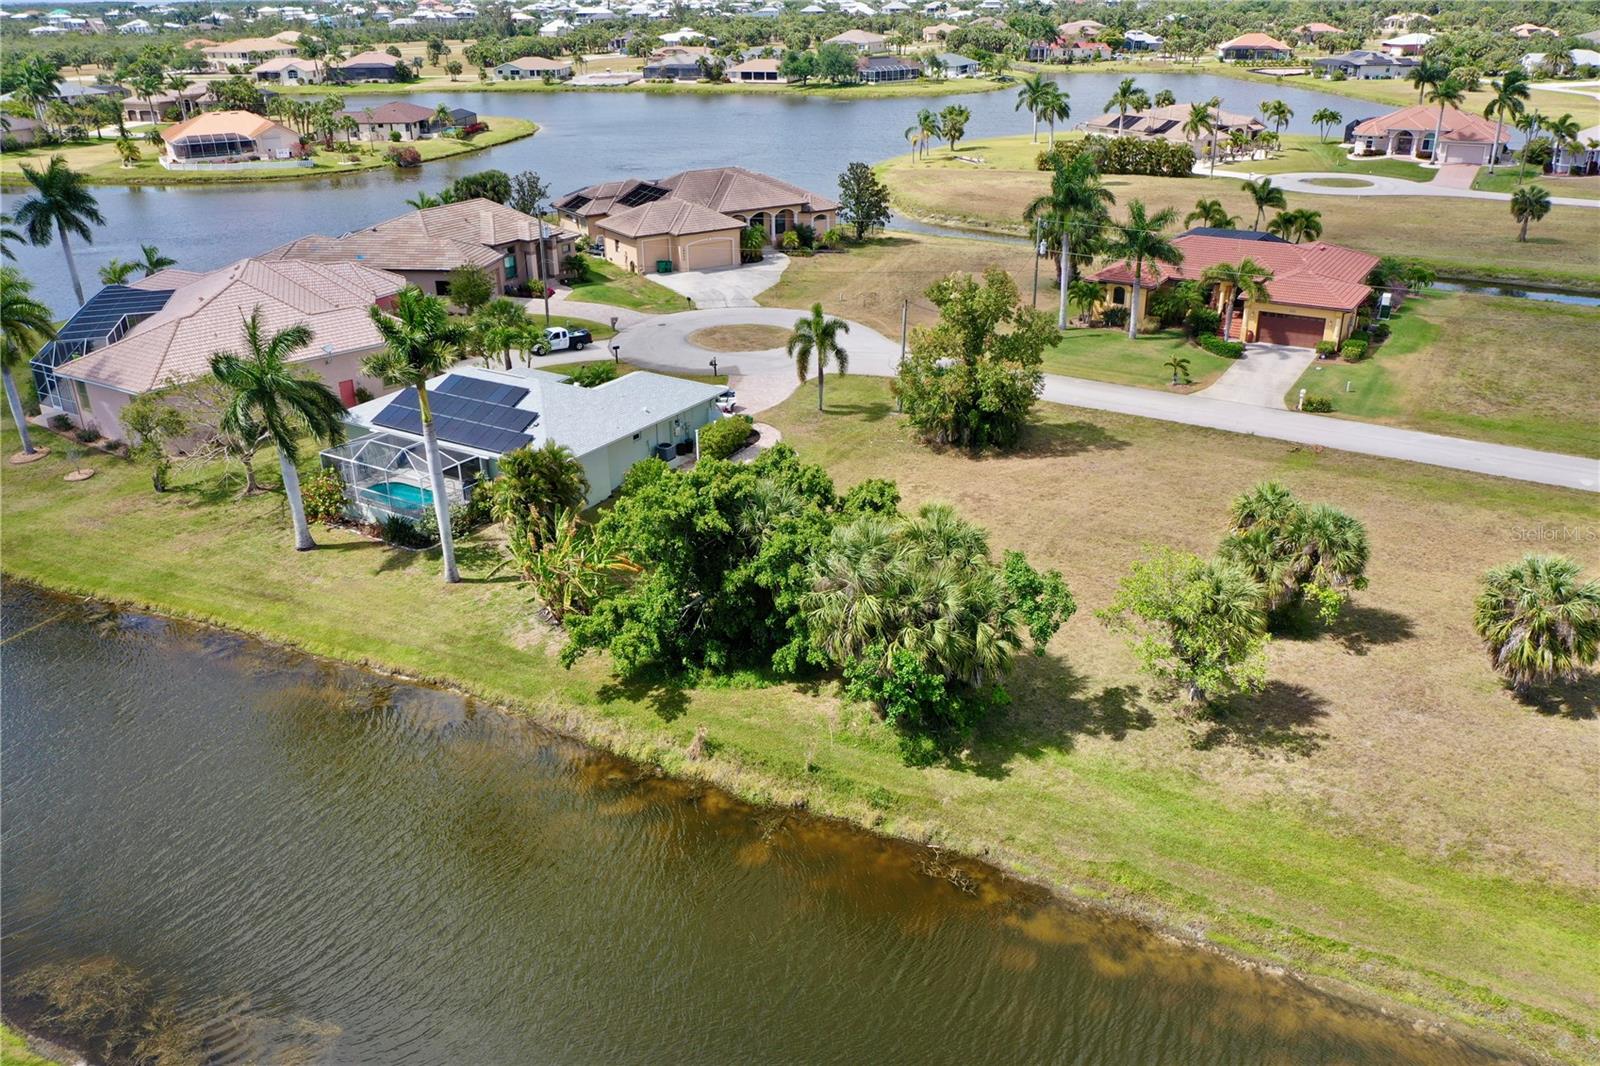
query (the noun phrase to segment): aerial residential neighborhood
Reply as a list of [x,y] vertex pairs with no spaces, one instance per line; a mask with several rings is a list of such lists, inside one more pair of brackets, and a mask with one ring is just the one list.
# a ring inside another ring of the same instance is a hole
[[1600,645],[1600,0],[1386,2],[1077,0],[312,0],[296,5],[88,2],[0,13],[0,780],[0,1062],[72,1064],[577,1062],[1592,1063],[1599,1056]]

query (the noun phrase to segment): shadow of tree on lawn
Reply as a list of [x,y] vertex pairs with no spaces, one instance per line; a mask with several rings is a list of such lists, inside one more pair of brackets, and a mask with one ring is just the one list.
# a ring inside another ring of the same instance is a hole
[[825,399],[822,415],[833,416],[850,416],[859,417],[863,422],[870,423],[880,422],[890,414],[893,405],[889,402],[839,403]]
[[687,710],[688,698],[686,683],[683,679],[654,675],[631,678],[614,678],[601,686],[597,691],[600,702],[607,704],[623,700],[643,704],[664,721],[673,722]]
[[1410,617],[1381,607],[1351,603],[1346,606],[1330,630],[1330,635],[1348,651],[1357,655],[1364,655],[1371,647],[1398,644],[1416,638],[1416,627]]
[[1542,714],[1577,720],[1594,720],[1600,717],[1600,674],[1588,673],[1570,681],[1558,681],[1524,698],[1518,698],[1517,702]]
[[1201,751],[1226,746],[1235,747],[1256,755],[1275,753],[1304,758],[1318,751],[1328,734],[1313,727],[1326,715],[1328,700],[1302,685],[1270,680],[1261,692],[1253,696],[1240,696],[1214,707],[1190,732],[1192,746]]

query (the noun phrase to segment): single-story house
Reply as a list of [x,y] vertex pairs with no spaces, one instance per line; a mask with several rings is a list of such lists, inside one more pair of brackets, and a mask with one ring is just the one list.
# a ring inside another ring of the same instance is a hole
[[546,223],[542,229],[538,220],[510,207],[481,198],[422,209],[337,237],[305,236],[261,255],[264,262],[290,259],[329,263],[355,261],[399,275],[405,282],[431,294],[448,294],[450,272],[461,266],[479,266],[489,273],[496,292],[508,292],[537,283],[539,277],[558,281],[566,275],[565,261],[571,256],[579,233]]
[[[1577,67],[1600,66],[1600,51],[1582,48],[1574,48],[1570,50],[1571,66],[1563,65],[1567,71]],[[1521,60],[1523,67],[1531,73],[1538,71],[1544,66],[1547,52],[1525,54]]]
[[387,387],[360,372],[361,358],[381,348],[382,341],[369,316],[369,307],[382,306],[405,285],[401,277],[358,263],[269,262],[249,258],[201,275],[172,269],[127,286],[108,286],[89,300],[33,362],[42,407],[117,440],[122,438],[121,410],[140,393],[207,376],[212,353],[237,344],[242,320],[259,307],[266,335],[302,322],[311,327],[311,344],[290,354],[289,362],[314,373],[353,405],[358,387],[378,394]]
[[744,60],[726,69],[725,74],[730,82],[743,83],[781,83],[786,81],[779,71],[781,60],[770,57],[757,57]]
[[340,82],[393,82],[399,77],[399,68],[403,60],[379,51],[364,51],[336,64],[333,77]]
[[1129,52],[1146,51],[1160,51],[1164,44],[1164,37],[1139,30],[1131,30],[1124,34],[1124,49]]
[[1400,35],[1382,41],[1380,47],[1390,56],[1416,56],[1421,54],[1429,43],[1436,38],[1432,33],[1414,32]]
[[1217,137],[1220,145],[1228,141],[1233,130],[1242,129],[1253,140],[1266,130],[1265,125],[1254,116],[1224,111],[1219,108],[1210,110],[1215,132],[1192,140],[1182,129],[1190,114],[1190,103],[1180,103],[1121,115],[1116,112],[1110,112],[1084,122],[1080,128],[1091,134],[1109,137],[1127,137],[1154,138],[1193,146],[1197,154],[1203,157],[1209,153],[1212,138]]
[[303,161],[304,154],[299,133],[272,120],[248,111],[224,110],[199,113],[160,132],[163,144],[160,162],[168,168],[193,169],[222,164],[258,163],[265,161]]
[[1510,130],[1501,130],[1499,148],[1495,148],[1496,124],[1480,115],[1447,107],[1443,114],[1439,152],[1434,152],[1433,137],[1440,118],[1438,107],[1424,104],[1410,106],[1362,122],[1352,130],[1352,142],[1356,156],[1387,156],[1420,160],[1432,160],[1437,163],[1485,164],[1505,157],[1510,138]]
[[296,31],[286,31],[281,34],[265,38],[249,38],[203,46],[201,50],[210,70],[223,71],[233,67],[251,67],[266,59],[296,55],[300,34]]
[[[589,484],[588,505],[598,504],[615,492],[635,462],[665,454],[674,457],[681,446],[692,452],[700,429],[721,417],[715,402],[723,387],[641,370],[589,389],[568,383],[563,373],[528,368],[494,369],[460,365],[428,381],[436,434],[445,454],[446,492],[452,503],[466,501],[479,481],[497,475],[499,459],[509,451],[554,442],[568,448],[582,465]],[[373,522],[393,514],[413,520],[433,506],[415,391],[409,389],[354,406],[347,415],[354,431],[346,443],[320,453],[323,465],[337,471],[345,484],[350,515]]]
[[1526,39],[1538,35],[1560,36],[1558,31],[1549,27],[1531,23],[1525,23],[1512,27],[1509,32],[1512,36],[1519,39]]
[[975,77],[979,72],[979,63],[975,60],[959,54],[951,53],[938,53],[935,58],[947,78],[960,78]]
[[[553,204],[558,216],[589,236],[602,238],[608,258],[610,239],[602,225],[608,218],[641,206],[671,200],[693,203],[732,220],[733,227],[741,230],[753,224],[761,226],[773,240],[802,223],[821,233],[838,223],[838,202],[776,178],[736,166],[684,171],[661,180],[627,179],[593,185],[559,198]],[[629,225],[633,230],[643,225],[697,226],[711,222],[703,216],[669,218],[658,214],[646,220],[637,218]],[[655,260],[634,254],[632,261],[653,271]],[[737,265],[737,247],[732,261],[718,265]]]
[[1105,29],[1105,25],[1093,19],[1082,19],[1060,23],[1056,29],[1059,37],[1071,39],[1075,38],[1092,39]]
[[924,44],[936,44],[945,40],[949,33],[959,28],[956,24],[942,22],[922,28],[921,39]]
[[680,46],[654,51],[643,67],[643,74],[646,79],[666,79],[678,81],[697,81],[704,76],[700,61],[704,59],[708,61],[714,56],[710,48],[702,46]]
[[1431,24],[1433,20],[1427,15],[1419,12],[1393,13],[1382,20],[1381,28],[1384,33],[1394,33],[1407,30],[1418,24]]
[[208,104],[216,102],[216,98],[207,84],[195,84],[181,91],[172,91],[157,93],[147,98],[132,96],[124,98],[121,105],[125,122],[152,123],[162,121],[164,116],[181,111],[197,111]]
[[572,78],[574,70],[572,61],[568,59],[550,58],[535,56],[528,56],[502,63],[493,69],[499,79],[505,81],[540,79],[563,81]]
[[415,140],[428,136],[433,130],[434,110],[406,101],[391,101],[375,106],[338,112],[340,118],[349,117],[356,121],[358,138],[369,141],[391,141],[391,133],[398,132],[402,140]]
[[1550,168],[1551,173],[1567,175],[1589,175],[1600,174],[1600,124],[1578,132],[1576,144],[1565,143],[1556,148]]
[[1217,57],[1224,61],[1281,61],[1290,59],[1292,55],[1291,46],[1264,33],[1246,33],[1217,45]]
[[1316,42],[1318,38],[1328,35],[1337,34],[1342,32],[1339,28],[1325,22],[1314,21],[1295,27],[1291,32],[1296,38],[1305,43],[1311,44]]
[[[1213,295],[1226,323],[1228,303],[1233,305],[1233,340],[1311,347],[1322,341],[1342,342],[1356,327],[1357,311],[1373,292],[1365,280],[1379,260],[1375,255],[1321,242],[1297,245],[1263,232],[1196,228],[1173,239],[1184,255],[1180,266],[1143,264],[1140,302],[1142,331],[1154,329],[1160,324],[1147,316],[1150,294],[1161,287],[1184,281],[1199,281],[1207,268],[1222,263],[1238,263],[1247,256],[1273,271],[1273,278],[1266,283],[1267,300],[1258,302],[1219,286]],[[1105,291],[1098,310],[1130,306],[1134,277],[1131,263],[1114,263],[1090,275]]]
[[252,73],[258,82],[290,85],[305,84],[318,84],[322,81],[323,67],[319,62],[294,56],[272,58],[253,68]]
[[858,29],[850,29],[827,39],[822,43],[838,45],[864,54],[885,50],[887,39],[885,35]]
[[1340,55],[1313,59],[1310,64],[1324,76],[1331,77],[1337,72],[1350,79],[1359,80],[1377,80],[1403,77],[1416,63],[1415,58],[1392,56],[1371,50],[1357,49]]
[[870,84],[918,79],[923,75],[923,69],[920,64],[902,57],[887,55],[862,55],[857,60],[858,77],[861,82]]
[[3,137],[20,145],[30,145],[36,142],[40,125],[33,119],[21,116],[9,116],[4,117]]

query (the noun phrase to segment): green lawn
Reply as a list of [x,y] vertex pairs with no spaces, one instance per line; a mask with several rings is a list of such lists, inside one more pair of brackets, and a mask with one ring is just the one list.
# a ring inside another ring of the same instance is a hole
[[1523,184],[1536,184],[1544,188],[1553,196],[1589,199],[1600,199],[1600,175],[1572,177],[1537,173],[1530,169],[1520,169],[1513,164],[1498,169],[1493,175],[1485,168],[1480,169],[1472,187],[1476,190],[1510,193]]
[[587,256],[590,280],[573,285],[568,298],[575,301],[605,304],[658,314],[686,310],[692,307],[687,298],[641,275],[632,273],[600,257]]
[[1194,391],[1213,383],[1233,362],[1192,345],[1181,332],[1172,331],[1140,336],[1137,340],[1129,340],[1124,331],[1108,329],[1069,329],[1057,345],[1046,351],[1044,368],[1047,372],[1114,383],[1166,390],[1171,390],[1172,369],[1164,365],[1175,356],[1189,361],[1190,386],[1180,391]]
[[56,1060],[48,1059],[37,1054],[30,1049],[24,1036],[9,1026],[0,1024],[0,1062],[7,1066],[55,1066]]
[[[1312,135],[1286,135],[1283,136],[1281,149],[1269,158],[1226,163],[1227,170],[1268,174],[1322,171],[1353,175],[1366,174],[1396,178],[1423,183],[1432,181],[1436,172],[1414,162],[1384,158],[1351,160],[1346,148],[1335,140],[1323,141]],[[1225,172],[1219,164],[1218,174]],[[1334,137],[1338,131],[1329,131]]]
[[1408,300],[1394,318],[1392,336],[1364,363],[1319,363],[1307,371],[1285,399],[1291,406],[1300,387],[1333,400],[1337,415],[1555,452],[1600,457],[1600,343],[1600,309],[1538,302],[1524,299],[1451,293],[1432,293]]
[[[766,415],[805,458],[826,464],[841,489],[871,475],[896,478],[908,505],[943,498],[991,530],[994,549],[1024,547],[1038,564],[1062,568],[1081,607],[1042,658],[1024,657],[1012,687],[1014,703],[949,766],[907,767],[886,725],[844,700],[834,683],[689,689],[663,714],[660,692],[610,686],[602,658],[563,671],[554,658],[560,641],[535,620],[529,594],[500,572],[497,533],[485,530],[458,544],[465,581],[443,586],[436,553],[395,551],[345,531],[316,531],[326,550],[294,553],[281,496],[234,500],[235,484],[208,470],[180,470],[173,492],[154,495],[143,467],[93,453],[94,479],[67,485],[61,439],[41,433],[58,454],[5,472],[0,551],[8,575],[245,630],[323,654],[451,684],[672,772],[710,779],[754,799],[793,804],[980,855],[1080,897],[1127,909],[1221,947],[1330,977],[1574,1060],[1594,1045],[1600,997],[1591,979],[1600,944],[1593,786],[1600,758],[1582,710],[1600,699],[1594,678],[1555,690],[1543,710],[1517,704],[1490,674],[1469,626],[1471,600],[1484,569],[1527,550],[1522,530],[1591,527],[1590,495],[1045,404],[1016,454],[979,459],[910,442],[883,380],[847,377],[831,383],[826,413],[805,390]],[[1187,715],[1152,688],[1122,644],[1093,617],[1147,543],[1213,549],[1233,494],[1269,476],[1349,510],[1367,523],[1374,547],[1370,587],[1334,629],[1272,642],[1269,690],[1211,719]],[[684,750],[703,728],[716,754],[692,763]],[[1593,571],[1600,550],[1580,537],[1568,549]],[[8,426],[0,450],[17,446]]]

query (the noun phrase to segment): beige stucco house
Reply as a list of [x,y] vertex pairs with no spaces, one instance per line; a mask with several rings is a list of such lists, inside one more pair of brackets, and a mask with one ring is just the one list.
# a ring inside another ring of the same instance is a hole
[[1431,105],[1414,105],[1359,123],[1352,132],[1353,155],[1362,156],[1386,156],[1418,160],[1430,160],[1438,164],[1486,164],[1504,157],[1508,150],[1510,130],[1501,130],[1499,146],[1496,150],[1496,124],[1479,115],[1452,108],[1444,110],[1437,154],[1433,145],[1435,129],[1441,123],[1439,109]]
[[267,164],[302,165],[306,163],[299,133],[275,121],[248,111],[225,110],[200,113],[161,131],[163,146],[159,162],[168,169],[202,169],[212,167],[247,166]]

